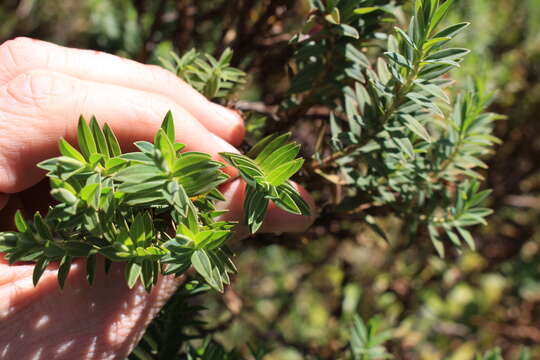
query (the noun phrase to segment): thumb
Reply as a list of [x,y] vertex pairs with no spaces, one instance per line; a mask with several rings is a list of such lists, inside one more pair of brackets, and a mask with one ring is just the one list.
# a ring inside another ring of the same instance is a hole
[[[281,209],[271,202],[268,207],[266,216],[260,231],[270,233],[293,232],[303,232],[314,222],[316,210],[314,200],[303,187],[293,182],[293,185],[308,204],[310,208],[311,215],[307,216],[292,214]],[[247,228],[243,223],[243,206],[246,184],[244,180],[238,178],[221,186],[221,190],[227,200],[217,204],[218,210],[230,210],[218,220],[231,221],[239,221],[240,223],[236,230],[237,237],[246,237],[249,233]]]

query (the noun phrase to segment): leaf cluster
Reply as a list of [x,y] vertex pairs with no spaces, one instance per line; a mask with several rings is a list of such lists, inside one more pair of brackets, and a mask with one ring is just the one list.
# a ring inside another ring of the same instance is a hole
[[245,222],[248,226],[251,233],[256,232],[262,224],[270,199],[274,202],[278,207],[293,214],[310,215],[309,207],[289,181],[289,178],[301,169],[304,159],[296,158],[301,147],[295,143],[287,143],[290,136],[288,133],[281,135],[269,135],[258,143],[244,156],[232,153],[220,153],[227,161],[238,169],[242,177],[246,182],[246,194],[244,203],[245,213]]
[[231,66],[230,65],[233,53],[231,49],[227,48],[218,59],[209,54],[202,54],[194,49],[187,52],[180,57],[171,51],[168,58],[159,57],[161,64],[167,69],[183,79],[198,91],[210,99],[222,98],[227,96],[236,89],[235,87],[245,82],[245,72]]
[[[218,187],[229,178],[221,169],[226,165],[212,159],[210,155],[191,151],[183,152],[184,144],[175,142],[176,133],[172,114],[168,112],[152,143],[145,141],[134,142],[138,152],[122,153],[116,137],[108,125],[100,126],[94,117],[88,124],[81,116],[78,127],[78,150],[63,139],[58,142],[61,156],[41,162],[38,166],[47,171],[51,186],[51,195],[59,202],[51,207],[46,215],[36,212],[31,223],[20,212],[16,212],[15,223],[18,231],[0,233],[0,245],[10,263],[21,261],[32,261],[36,263],[33,276],[35,285],[50,262],[59,262],[58,282],[63,287],[74,258],[85,257],[88,283],[92,283],[96,269],[96,256],[101,255],[107,259],[106,267],[113,261],[126,263],[125,273],[128,286],[132,288],[139,279],[149,291],[156,282],[159,274],[180,276],[191,266],[212,287],[220,291],[230,282],[230,276],[236,269],[231,259],[232,253],[226,245],[227,240],[231,237],[234,223],[218,220],[225,211],[216,211],[215,202],[225,200]],[[282,148],[291,149],[284,136],[279,144],[257,143],[256,150],[268,155],[266,160],[278,169],[285,169],[257,180],[269,186],[275,199],[288,205],[279,205],[286,210],[295,213],[301,212],[290,204],[304,204],[296,190],[286,182],[300,167],[290,167],[290,155],[282,156]],[[263,219],[267,209],[246,207],[246,218]],[[252,162],[248,156],[235,155],[231,164],[243,172],[245,168],[240,164]],[[249,196],[261,196],[257,190]]]
[[[337,210],[357,213],[364,209],[385,208],[404,219],[412,236],[427,227],[440,256],[444,254],[444,238],[459,246],[463,242],[475,246],[467,227],[480,223],[491,212],[480,205],[489,193],[480,191],[478,182],[482,178],[478,170],[487,166],[481,160],[499,140],[490,135],[498,115],[484,112],[493,97],[480,81],[472,81],[464,93],[452,100],[449,88],[453,84],[447,77],[448,72],[458,67],[470,50],[451,46],[452,41],[469,23],[457,23],[439,29],[454,1],[419,0],[414,2],[414,14],[405,29],[394,27],[394,34],[387,35],[382,27],[376,38],[360,36],[370,23],[382,24],[390,20],[395,1],[331,2],[313,1],[313,14],[307,23],[314,24],[293,40],[297,48],[295,59],[296,72],[292,80],[291,99],[287,105],[292,113],[302,112],[314,104],[324,103],[331,112],[327,124],[330,131],[324,135],[327,139],[316,150],[312,167],[316,173],[337,186],[344,186],[345,193]],[[368,212],[363,215],[366,223],[385,238],[384,231]],[[319,79],[321,86],[309,84],[313,73],[324,74]],[[356,30],[338,31],[336,26],[351,27]],[[313,33],[315,24],[320,27]]]
[[359,315],[355,315],[350,330],[351,339],[350,342],[350,346],[353,360],[364,360],[387,359],[393,358],[384,346],[385,342],[392,338],[390,330],[380,331],[380,320],[376,318],[371,318],[366,324]]

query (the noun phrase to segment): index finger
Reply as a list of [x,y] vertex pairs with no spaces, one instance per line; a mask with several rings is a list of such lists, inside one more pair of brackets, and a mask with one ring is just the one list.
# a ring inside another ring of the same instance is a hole
[[98,51],[67,48],[43,41],[20,37],[13,40],[9,40],[0,45],[0,85],[5,84],[21,74],[34,70],[48,70],[61,73],[84,80],[122,86],[157,94],[167,97],[185,109],[210,131],[232,144],[237,145],[242,141],[244,134],[244,127],[242,118],[236,113],[210,101],[172,73],[158,66],[142,64],[134,61]]
[[[85,81],[59,73],[44,71],[33,71],[21,75],[0,88],[0,193],[17,193],[39,182],[44,177],[44,172],[34,166],[39,162],[58,154],[58,139],[63,137],[70,142],[74,143],[77,136],[77,120],[82,113],[88,120],[94,114],[100,122],[107,122],[116,133],[121,144],[128,145],[139,140],[151,141],[166,113],[170,110],[174,116],[176,127],[177,141],[185,143],[187,150],[206,152],[219,161],[219,151],[238,151],[230,144],[210,132],[181,107],[167,98],[160,95],[114,85]],[[237,171],[231,167],[225,167],[224,171],[235,177]]]

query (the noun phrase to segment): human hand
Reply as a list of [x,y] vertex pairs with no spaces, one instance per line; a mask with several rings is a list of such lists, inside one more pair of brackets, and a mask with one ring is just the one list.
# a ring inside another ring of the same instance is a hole
[[[172,74],[157,66],[144,65],[107,54],[84,50],[70,49],[31,39],[20,38],[3,43],[0,50],[0,232],[11,225],[15,209],[22,208],[29,213],[37,209],[46,209],[50,200],[43,172],[35,166],[38,162],[57,155],[57,140],[62,137],[75,144],[78,117],[95,115],[99,121],[109,123],[126,151],[135,140],[151,140],[166,112],[171,110],[175,119],[178,141],[186,144],[189,150],[207,152],[219,160],[218,152],[238,152],[233,146],[242,142],[244,130],[241,118],[232,111],[210,102]],[[84,261],[75,261],[63,290],[58,289],[55,265],[50,265],[35,288],[32,283],[33,265],[23,264],[9,265],[0,258],[0,359],[121,359],[128,355],[153,317],[181,282],[183,278],[161,277],[151,293],[146,293],[141,285],[129,290],[125,284],[122,266],[115,264],[106,276],[101,265],[93,286],[86,285]],[[311,218],[289,214],[271,206],[262,231],[303,231],[311,222]],[[219,206],[229,209],[226,220],[240,220],[245,186],[239,178],[224,184],[221,189],[228,200]],[[224,170],[236,178],[236,170],[227,166]],[[299,189],[302,195],[313,205],[304,189]]]

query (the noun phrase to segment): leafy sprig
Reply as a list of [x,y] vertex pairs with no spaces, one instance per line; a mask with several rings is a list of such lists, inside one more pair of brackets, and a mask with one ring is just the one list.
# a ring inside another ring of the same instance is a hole
[[180,57],[173,52],[171,52],[168,58],[160,58],[159,60],[164,67],[186,81],[197,90],[210,99],[222,98],[230,94],[236,86],[245,83],[245,73],[238,69],[230,66],[233,53],[231,49],[227,48],[218,59],[209,54],[202,54],[194,49],[190,50]]
[[366,324],[359,315],[355,315],[352,323],[350,327],[350,333],[351,337],[350,342],[350,346],[352,355],[351,359],[355,360],[390,359],[394,357],[384,348],[384,343],[391,339],[393,334],[388,330],[380,331],[380,320],[377,318],[371,318]]
[[[215,201],[225,200],[217,187],[229,178],[221,169],[225,165],[212,159],[210,155],[198,152],[182,152],[185,146],[175,141],[174,121],[170,111],[166,116],[152,143],[144,141],[135,142],[138,152],[121,153],[120,146],[112,130],[106,125],[101,128],[94,117],[88,124],[81,116],[78,127],[79,151],[62,138],[59,142],[61,156],[44,161],[37,166],[46,170],[51,184],[51,195],[59,202],[50,208],[46,216],[36,212],[32,222],[25,219],[20,211],[16,213],[15,222],[18,231],[0,233],[0,245],[10,263],[21,261],[36,261],[33,277],[35,285],[50,262],[59,262],[58,283],[63,287],[74,258],[85,257],[87,278],[91,284],[95,273],[97,255],[105,256],[109,265],[111,261],[126,262],[125,273],[128,286],[132,287],[140,280],[149,291],[156,282],[159,274],[181,275],[191,266],[213,288],[222,291],[236,269],[231,259],[233,255],[226,245],[236,223],[217,220],[225,212],[216,210]],[[296,191],[286,180],[298,170],[303,161],[294,159],[294,168],[288,158],[297,156],[298,148],[295,144],[293,153],[284,154],[278,148],[292,149],[282,143],[286,136],[268,146],[264,143],[257,144],[254,149],[265,154],[266,163],[281,169],[278,173],[271,172],[249,184],[263,184],[265,190],[259,193],[261,187],[253,188],[247,197],[266,197],[268,188],[279,207],[294,213],[307,213],[297,207],[305,204]],[[247,218],[263,218],[266,210],[250,206],[245,209]],[[251,163],[250,157],[234,154],[235,162]]]
[[[377,224],[369,210],[383,208],[402,217],[409,234],[414,238],[422,228],[427,229],[440,256],[444,254],[443,241],[458,245],[462,242],[473,245],[468,227],[481,222],[490,213],[479,204],[463,208],[463,193],[479,192],[479,185],[471,180],[482,178],[477,169],[486,167],[480,157],[489,153],[498,140],[491,135],[494,121],[501,117],[484,111],[493,97],[478,80],[454,100],[448,88],[453,84],[447,77],[448,72],[458,67],[469,50],[451,46],[453,39],[469,25],[465,21],[439,29],[454,1],[415,0],[411,21],[404,27],[385,28],[392,13],[394,1],[365,1],[359,2],[350,1],[330,2],[312,1],[313,10],[308,21],[309,26],[291,42],[297,47],[290,99],[285,105],[289,113],[295,116],[309,110],[313,104],[325,104],[330,114],[327,126],[321,128],[329,141],[320,141],[310,168],[325,179],[339,186],[344,196],[332,202],[340,204],[337,209],[352,213],[362,213],[366,223],[385,238],[384,229]],[[315,72],[323,76],[314,85],[309,76]],[[476,217],[476,222],[458,221],[472,216]],[[488,192],[481,192],[484,201]]]
[[256,232],[262,224],[270,199],[280,208],[293,214],[310,215],[309,207],[289,181],[290,177],[302,168],[303,159],[296,159],[300,149],[300,145],[287,142],[291,134],[284,134],[279,136],[273,135],[264,138],[258,143],[244,156],[232,153],[220,153],[230,164],[237,168],[247,184],[244,206],[245,210],[245,222],[248,226],[251,233]]

